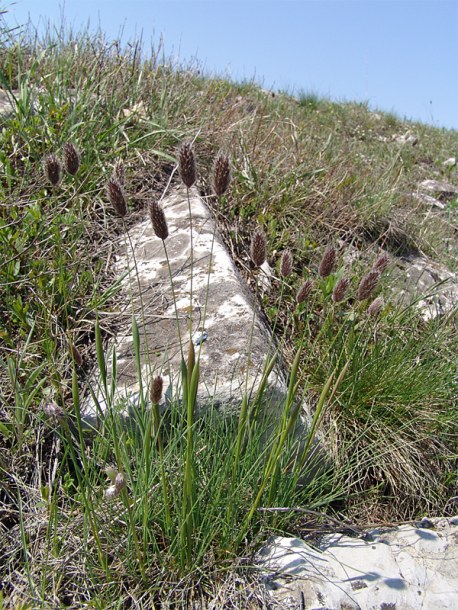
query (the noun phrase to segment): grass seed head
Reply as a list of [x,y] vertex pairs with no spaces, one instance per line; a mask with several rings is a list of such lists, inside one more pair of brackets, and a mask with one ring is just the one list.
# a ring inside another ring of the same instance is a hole
[[168,231],[168,227],[163,208],[159,205],[157,201],[153,200],[149,206],[150,217],[155,235],[164,241],[169,235]]
[[107,195],[110,202],[113,207],[118,215],[122,218],[126,216],[127,212],[127,206],[124,194],[123,189],[119,181],[116,178],[112,177],[107,181]]
[[213,188],[214,192],[218,197],[225,193],[229,185],[231,175],[229,159],[226,153],[220,152],[216,157],[213,169]]
[[80,159],[79,154],[76,148],[72,142],[67,142],[63,148],[63,153],[64,165],[65,169],[69,174],[74,175],[77,173],[80,165]]
[[298,304],[300,304],[304,302],[310,295],[313,287],[313,283],[311,279],[307,279],[302,285],[298,291],[296,296],[296,300]]
[[194,153],[191,144],[186,142],[182,144],[179,150],[179,158],[178,162],[180,175],[183,182],[188,188],[192,187],[196,180],[196,167]]
[[378,317],[384,305],[384,300],[382,296],[378,296],[380,297],[375,298],[369,306],[367,311],[370,316],[374,318]]
[[259,267],[265,262],[266,258],[266,254],[267,242],[265,232],[258,228],[255,232],[252,238],[250,250],[251,258],[255,266]]
[[58,185],[61,179],[61,163],[57,156],[53,153],[46,155],[44,163],[44,169],[47,180],[54,186]]
[[105,491],[105,498],[108,500],[112,500],[116,498],[119,492],[117,490],[115,486],[116,485],[110,485]]
[[150,393],[152,403],[156,405],[160,402],[162,396],[163,386],[163,378],[160,376],[156,376],[153,380],[151,388],[151,395]]
[[335,302],[339,302],[343,300],[350,283],[349,278],[343,277],[337,283],[334,288],[332,295],[332,300]]
[[377,271],[381,274],[382,274],[388,265],[390,261],[389,257],[386,253],[382,253],[378,258],[374,264],[373,269],[373,270]]
[[60,420],[64,418],[64,410],[58,405],[54,402],[43,404],[42,409],[44,413],[48,418],[53,419]]
[[376,270],[372,270],[362,278],[359,285],[357,297],[360,302],[367,299],[371,296],[378,284],[380,277],[380,272]]
[[285,250],[282,255],[280,266],[280,272],[283,277],[287,277],[291,274],[293,267],[293,259],[292,254],[290,250]]
[[105,498],[108,500],[112,500],[119,496],[122,491],[126,486],[125,478],[123,474],[110,466],[105,471],[112,484],[108,486],[105,492]]
[[325,251],[321,261],[318,269],[319,275],[323,278],[328,277],[332,273],[335,263],[337,254],[336,250],[333,246],[329,246]]
[[114,486],[118,494],[125,488],[126,484],[124,475],[120,472],[118,472],[115,478],[114,482]]

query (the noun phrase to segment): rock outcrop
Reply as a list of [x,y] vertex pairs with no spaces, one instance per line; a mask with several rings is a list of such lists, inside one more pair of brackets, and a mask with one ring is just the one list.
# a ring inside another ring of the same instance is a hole
[[[163,205],[170,235],[164,242],[155,235],[149,217],[129,231],[130,241],[118,255],[116,266],[120,278],[125,275],[120,296],[119,329],[116,340],[108,350],[116,349],[117,358],[116,394],[118,399],[125,398],[137,402],[140,389],[132,336],[132,306],[138,324],[141,347],[141,377],[143,388],[147,389],[154,375],[161,374],[169,385],[166,400],[178,390],[182,352],[186,355],[191,334],[200,362],[200,378],[198,401],[200,405],[209,404],[229,410],[237,409],[245,392],[251,394],[257,391],[265,362],[275,351],[274,340],[260,316],[251,294],[239,275],[217,232],[207,207],[195,192],[191,190],[191,206],[193,239],[191,264],[191,239],[188,204],[186,191],[183,187],[164,199]],[[275,367],[270,377],[266,397],[273,405],[281,403],[286,393],[286,384],[279,367]],[[95,372],[91,382],[101,408],[104,409],[104,399],[96,390],[101,385]],[[86,417],[96,416],[96,408],[93,400],[87,400],[84,409]],[[170,262],[174,291],[172,291],[164,245]]]
[[415,256],[398,261],[398,266],[401,270],[393,287],[393,297],[399,304],[406,305],[414,301],[420,311],[423,319],[428,320],[449,312],[458,304],[458,279],[457,274],[450,271],[443,265],[421,256]]
[[430,206],[438,208],[442,210],[446,208],[449,201],[458,198],[458,187],[448,182],[429,179],[421,182],[418,186],[418,191],[412,194],[414,198]]
[[276,537],[270,540],[258,553],[257,564],[265,576],[265,583],[271,595],[273,607],[289,610],[418,610],[453,610],[458,608],[458,517],[427,520],[394,528],[380,528],[368,530],[358,539],[341,534],[325,535],[315,548],[300,539]]

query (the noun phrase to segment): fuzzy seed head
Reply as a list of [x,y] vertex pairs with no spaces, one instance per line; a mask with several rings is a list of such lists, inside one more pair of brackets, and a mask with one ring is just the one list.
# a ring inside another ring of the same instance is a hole
[[343,300],[350,283],[350,279],[343,277],[337,283],[334,288],[332,295],[332,300],[335,302],[339,302]]
[[116,498],[118,494],[115,485],[110,485],[105,491],[105,498],[110,501]]
[[285,250],[282,255],[280,266],[280,272],[283,277],[287,277],[291,274],[293,267],[293,259],[292,254],[290,250]]
[[121,186],[120,182],[113,177],[108,180],[106,188],[108,199],[118,215],[121,217],[125,217],[127,213],[127,206],[122,186]]
[[266,260],[266,256],[267,242],[265,233],[261,229],[257,228],[252,238],[250,250],[251,258],[256,267],[260,267]]
[[60,420],[64,418],[64,410],[58,405],[54,402],[43,404],[42,409],[44,413],[48,418],[53,419]]
[[182,144],[179,150],[179,157],[178,162],[180,175],[183,182],[188,188],[192,187],[196,180],[196,168],[194,154],[191,144],[186,142]]
[[72,142],[67,142],[63,148],[63,153],[64,165],[65,169],[69,174],[74,175],[77,173],[80,165],[80,161],[79,154],[76,148]]
[[361,279],[358,289],[357,299],[361,301],[368,299],[376,288],[380,278],[380,274],[377,270],[372,270],[366,275]]
[[220,152],[215,160],[213,171],[213,188],[214,192],[217,196],[221,196],[227,189],[229,185],[231,173],[229,159],[226,153]]
[[114,486],[116,490],[117,494],[118,494],[125,488],[126,484],[124,475],[122,473],[118,472],[115,478],[114,482]]
[[157,405],[160,401],[162,396],[163,386],[163,378],[160,376],[156,376],[153,380],[151,388],[151,400],[153,404]]
[[328,277],[332,273],[335,263],[337,254],[336,250],[333,246],[329,246],[325,251],[319,266],[319,271],[318,269],[319,275],[323,278]]
[[375,263],[373,267],[373,270],[377,271],[381,274],[382,274],[388,265],[390,261],[390,260],[389,256],[385,253],[383,253],[383,254],[379,256]]
[[296,300],[298,304],[300,304],[304,302],[310,295],[312,291],[313,287],[313,283],[311,279],[309,279],[304,282],[300,288],[297,293]]
[[61,179],[61,164],[57,156],[53,153],[46,155],[44,165],[44,169],[47,180],[54,186],[58,185]]
[[153,200],[150,204],[149,208],[150,216],[154,232],[156,236],[163,240],[167,239],[168,235],[168,227],[163,208],[159,205],[157,201]]
[[367,311],[370,317],[374,318],[378,317],[384,305],[384,300],[382,296],[378,296],[380,297],[375,298],[369,306]]

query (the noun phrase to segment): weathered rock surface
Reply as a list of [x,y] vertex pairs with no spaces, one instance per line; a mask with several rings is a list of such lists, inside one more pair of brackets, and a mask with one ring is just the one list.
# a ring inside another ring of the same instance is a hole
[[450,157],[442,163],[442,167],[443,166],[447,168],[452,168],[456,166],[457,164],[457,162],[456,157]]
[[[414,301],[422,316],[426,320],[448,313],[458,304],[458,274],[451,271],[444,265],[426,257],[413,255],[408,257],[390,257],[388,287],[391,292],[390,300],[404,308]],[[360,260],[362,256],[360,250],[343,242],[336,242],[341,246],[345,263],[350,269],[352,264]],[[378,255],[387,254],[384,250],[379,250]]]
[[40,109],[40,105],[38,98],[41,90],[36,87],[30,87],[23,95],[23,100],[21,100],[21,91],[16,89],[11,90],[11,92],[0,89],[0,116],[7,116],[12,113],[16,105],[16,100],[20,100],[24,102],[24,99],[27,100],[28,110],[36,111]]
[[395,299],[407,305],[407,304],[418,298],[417,305],[421,312],[423,318],[427,320],[449,312],[458,302],[458,275],[448,270],[445,266],[423,257],[412,257],[408,259],[399,261],[398,266],[403,270],[393,288],[393,294]]
[[0,89],[0,116],[3,115],[8,115],[12,110],[12,104],[10,100],[10,98],[6,91]]
[[[175,392],[178,385],[181,360],[180,336],[185,357],[188,349],[191,324],[196,353],[200,352],[200,380],[198,398],[200,404],[209,403],[229,410],[237,408],[245,392],[256,392],[266,360],[274,351],[273,339],[257,312],[251,293],[241,279],[215,228],[208,209],[196,193],[191,191],[193,243],[193,261],[191,274],[191,246],[188,203],[185,189],[181,189],[164,199],[163,206],[170,234],[165,243],[173,274],[174,296],[172,292],[163,241],[155,237],[149,217],[128,232],[135,252],[136,271],[130,246],[119,255],[116,265],[120,278],[130,267],[130,272],[124,280],[122,294],[123,309],[119,313],[120,328],[115,344],[109,349],[116,349],[117,359],[116,391],[118,398],[129,397],[137,401],[140,388],[135,361],[131,324],[132,319],[131,290],[133,307],[138,325],[141,345],[141,376],[143,387],[147,389],[154,375],[161,374],[170,385],[169,390]],[[282,401],[286,391],[286,385],[278,368],[270,375],[267,395],[274,405]],[[86,416],[95,415],[95,401],[88,400],[84,408]],[[95,375],[91,384],[93,388],[99,387],[100,383]],[[99,392],[98,399],[104,409],[104,400]]]
[[430,180],[425,180],[419,184],[421,190],[437,193],[446,198],[448,197],[452,197],[458,193],[458,187],[448,182],[440,181],[429,179]]
[[446,204],[445,204],[438,199],[424,192],[417,192],[412,194],[412,196],[419,201],[432,207],[438,208],[442,210],[446,208]]
[[368,530],[361,538],[353,538],[340,534],[325,535],[316,549],[299,539],[277,537],[270,540],[258,553],[257,564],[265,575],[266,586],[271,594],[273,607],[295,610],[370,610],[442,610],[458,608],[458,517],[423,520],[418,524],[404,525],[397,528]]
[[408,131],[404,134],[393,135],[393,141],[399,144],[404,145],[409,144],[407,145],[415,146],[418,142],[418,137],[413,134],[409,131]]
[[429,179],[421,182],[418,186],[418,191],[411,194],[416,199],[433,207],[436,207],[440,209],[445,209],[448,201],[457,197],[458,195],[458,187],[448,182]]

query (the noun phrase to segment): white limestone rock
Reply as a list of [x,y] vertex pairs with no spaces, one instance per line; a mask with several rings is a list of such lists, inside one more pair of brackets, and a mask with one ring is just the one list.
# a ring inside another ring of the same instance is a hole
[[401,145],[408,145],[415,146],[418,142],[418,137],[413,134],[409,131],[408,131],[404,134],[393,135],[393,141]]
[[266,586],[275,604],[285,609],[310,610],[320,608],[331,610],[387,610],[458,609],[458,518],[442,518],[429,520],[431,528],[426,529],[423,522],[390,529],[369,530],[360,538],[353,538],[340,534],[325,535],[316,550],[300,539],[278,537],[270,539],[257,555],[256,564],[264,574]]
[[[195,191],[190,192],[193,234],[192,297],[191,304],[191,248],[188,205],[185,189],[181,189],[164,198],[163,205],[170,235],[165,242],[171,266],[176,304],[175,308],[163,242],[155,236],[149,217],[128,231],[134,249],[138,281],[130,248],[119,247],[116,266],[120,278],[125,273],[120,301],[118,337],[108,350],[117,349],[117,368],[116,393],[118,398],[126,397],[132,402],[138,401],[140,387],[135,362],[131,325],[132,317],[131,294],[141,342],[141,379],[146,390],[154,375],[161,374],[169,385],[169,393],[175,393],[179,385],[181,359],[180,332],[185,358],[189,342],[189,326],[192,315],[192,339],[200,358],[200,378],[198,401],[200,405],[224,406],[224,410],[236,410],[245,392],[255,393],[259,385],[262,369],[268,356],[272,356],[275,350],[274,340],[258,314],[252,295],[240,277],[215,228],[208,209]],[[282,403],[286,393],[286,384],[279,366],[270,375],[266,397],[270,398],[273,408]],[[87,399],[84,409],[87,418],[96,414],[95,401]],[[100,384],[95,370],[91,385],[96,391]],[[99,392],[98,397],[101,407],[106,408]],[[250,337],[254,318],[253,337]]]
[[419,299],[416,304],[420,311],[423,318],[427,320],[448,313],[458,302],[458,275],[450,271],[443,265],[421,256],[415,256],[398,262],[401,271],[392,286],[394,299],[406,305],[414,300]]
[[448,182],[429,179],[422,181],[419,185],[419,190],[426,192],[434,193],[445,198],[449,198],[454,196],[458,194],[458,187]]
[[436,198],[432,196],[422,192],[418,192],[416,193],[412,193],[412,196],[419,201],[428,205],[438,208],[442,210],[446,208],[446,205]]
[[426,204],[443,210],[447,207],[447,202],[452,199],[457,197],[458,193],[458,187],[448,182],[429,179],[421,182],[418,186],[417,191],[412,193],[412,196],[419,201]]
[[441,164],[446,168],[451,168],[456,166],[457,164],[457,162],[456,157],[450,157]]

